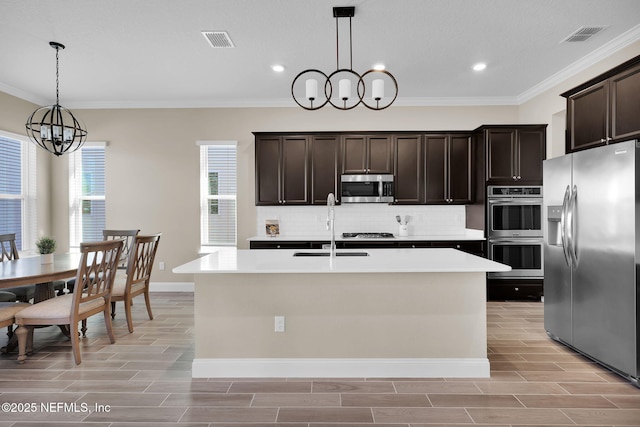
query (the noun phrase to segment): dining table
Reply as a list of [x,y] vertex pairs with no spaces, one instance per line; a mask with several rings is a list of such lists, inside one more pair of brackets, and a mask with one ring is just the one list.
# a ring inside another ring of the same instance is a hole
[[[53,281],[68,279],[76,276],[81,257],[81,253],[67,253],[65,254],[54,254],[52,263],[42,263],[42,257],[38,256],[26,257],[0,262],[0,289],[20,286],[35,285],[34,298],[34,304],[56,296],[53,286]],[[15,347],[15,333],[11,338],[7,346],[2,348],[2,352],[9,352]],[[61,327],[62,332],[68,336],[68,328]]]

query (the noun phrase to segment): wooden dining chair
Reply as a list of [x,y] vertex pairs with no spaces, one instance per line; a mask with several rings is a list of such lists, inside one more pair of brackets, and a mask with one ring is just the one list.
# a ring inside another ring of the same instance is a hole
[[131,334],[133,331],[131,308],[133,298],[139,295],[144,294],[147,311],[150,320],[154,320],[151,308],[149,292],[149,285],[151,273],[161,233],[152,235],[138,235],[134,237],[128,261],[126,271],[126,275],[117,275],[115,281],[111,299],[111,317],[115,318],[115,304],[118,300],[124,302],[125,311],[128,328]]
[[46,300],[32,305],[16,313],[15,322],[18,326],[16,332],[19,350],[18,363],[24,363],[27,353],[31,351],[33,343],[33,332],[34,326],[43,325],[69,325],[71,343],[76,364],[81,364],[78,330],[78,323],[98,313],[103,313],[106,327],[111,343],[115,342],[111,321],[110,310],[111,306],[110,302],[111,294],[123,244],[123,239],[85,243],[80,244],[81,257],[76,277],[76,285],[73,293]]
[[[118,268],[122,270],[126,269],[126,265],[133,238],[138,234],[140,230],[117,230],[105,229],[103,232],[103,241],[118,239],[116,240],[124,240],[123,248],[120,257]],[[75,278],[72,278],[66,281],[66,286],[70,293],[73,292],[75,285]]]
[[11,302],[0,302],[0,328],[6,326],[10,332],[7,334],[11,337],[12,333],[13,325],[15,321],[15,314],[19,311],[32,305],[27,303]]
[[103,240],[124,239],[124,245],[121,253],[120,262],[118,268],[123,270],[127,268],[128,259],[131,249],[133,245],[133,241],[134,237],[138,235],[140,231],[140,229],[124,230],[105,229],[103,232]]

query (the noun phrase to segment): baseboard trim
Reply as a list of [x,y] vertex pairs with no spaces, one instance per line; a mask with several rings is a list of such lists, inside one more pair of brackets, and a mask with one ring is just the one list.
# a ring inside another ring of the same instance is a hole
[[149,286],[149,292],[194,292],[194,282],[150,282]]
[[297,377],[310,378],[488,378],[490,374],[490,365],[487,358],[403,358],[399,359],[361,358],[230,358],[210,359],[195,358],[192,364],[192,378],[267,378],[282,377],[293,378]]

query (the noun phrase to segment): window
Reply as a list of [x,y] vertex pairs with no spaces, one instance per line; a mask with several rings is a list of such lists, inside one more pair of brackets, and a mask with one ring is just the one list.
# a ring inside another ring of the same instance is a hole
[[30,143],[26,137],[5,132],[0,132],[0,234],[16,233],[16,244],[19,251],[31,250],[35,247],[36,233],[36,148],[34,144]]
[[237,175],[236,171],[237,145],[236,141],[199,141],[201,167],[200,177],[201,211],[201,246],[236,246],[236,201]]
[[70,221],[70,247],[78,250],[81,242],[96,241],[103,240],[102,230],[106,228],[105,195],[105,143],[87,143],[82,147],[69,155],[69,167],[70,179],[69,183]]

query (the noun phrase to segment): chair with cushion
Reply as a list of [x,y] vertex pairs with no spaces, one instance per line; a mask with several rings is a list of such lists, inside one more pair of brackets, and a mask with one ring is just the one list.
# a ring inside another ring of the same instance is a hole
[[139,229],[131,230],[116,230],[105,229],[103,232],[103,240],[124,239],[124,245],[121,254],[120,265],[117,267],[123,270],[127,268],[127,264],[130,251],[133,245],[134,237],[138,235],[140,231]]
[[33,340],[33,332],[34,326],[43,325],[69,325],[71,343],[76,364],[80,364],[81,360],[79,344],[78,323],[95,314],[103,313],[105,324],[111,343],[115,342],[111,321],[110,310],[111,306],[110,301],[111,293],[123,244],[123,240],[112,240],[86,243],[81,243],[80,247],[81,257],[76,277],[76,283],[82,286],[76,286],[73,293],[46,300],[30,306],[16,313],[15,322],[18,327],[15,333],[18,338],[18,346],[19,350],[18,363],[24,363],[27,351],[31,351]]
[[111,311],[112,317],[115,317],[115,304],[118,300],[124,302],[125,311],[129,332],[133,333],[133,327],[131,309],[132,299],[139,295],[144,294],[145,301],[149,319],[152,320],[153,316],[150,304],[149,289],[149,285],[150,277],[161,233],[151,235],[139,235],[134,238],[128,260],[126,272],[126,275],[117,275],[115,281],[111,299]]
[[[126,268],[128,256],[132,243],[133,238],[138,234],[140,230],[113,230],[105,229],[103,232],[103,241],[118,239],[119,240],[124,240],[124,245],[121,254],[121,258],[117,267],[123,271]],[[75,284],[75,277],[66,282],[67,288],[69,292],[73,292]]]
[[[0,235],[0,261],[2,262],[14,260],[19,258],[17,247],[15,242],[16,236],[14,232],[9,234],[4,234]],[[17,300],[25,303],[30,301],[34,297],[35,291],[35,285],[29,285],[25,286],[15,287],[1,289],[6,292],[10,292],[16,296]]]
[[32,305],[27,303],[5,302],[0,302],[0,327],[6,326],[10,332],[12,331],[12,327],[15,321],[15,314],[19,311]]
[[5,291],[0,291],[0,302],[16,302],[17,298],[15,294],[11,292]]

